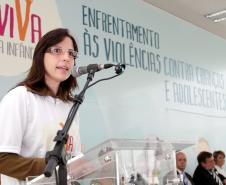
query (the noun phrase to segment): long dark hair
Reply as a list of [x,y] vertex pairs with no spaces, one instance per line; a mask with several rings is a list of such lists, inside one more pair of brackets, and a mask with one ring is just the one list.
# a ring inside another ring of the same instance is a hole
[[[61,42],[65,37],[69,37],[72,41],[73,45],[75,51],[79,51],[75,40],[72,35],[71,36],[68,30],[69,29],[59,28],[48,32],[40,39],[35,48],[33,56],[33,60],[32,65],[28,74],[26,78],[16,86],[20,86],[23,85],[27,87],[27,89],[41,96],[45,96],[49,95],[54,96],[53,92],[48,87],[45,82],[45,76],[44,59],[44,55],[47,49],[48,48]],[[72,90],[76,88],[78,86],[76,80],[71,74],[68,79],[60,83],[60,84],[56,97],[64,101],[72,101],[72,93],[71,95]]]

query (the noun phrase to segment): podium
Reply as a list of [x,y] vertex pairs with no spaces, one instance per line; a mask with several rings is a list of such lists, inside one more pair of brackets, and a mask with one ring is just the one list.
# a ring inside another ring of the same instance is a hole
[[[155,141],[149,140],[121,139],[110,139],[89,150],[81,158],[73,158],[68,161],[68,185],[133,185],[175,185],[179,183],[176,172],[176,165],[175,152],[183,149],[194,144],[191,143],[172,143],[164,141],[154,140]],[[42,175],[31,180],[27,182],[27,185],[55,185],[56,183],[55,176],[47,178]]]

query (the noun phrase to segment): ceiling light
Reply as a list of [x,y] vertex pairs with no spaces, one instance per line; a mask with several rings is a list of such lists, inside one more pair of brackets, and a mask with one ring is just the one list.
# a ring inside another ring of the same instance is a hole
[[211,13],[204,15],[205,17],[209,19],[215,23],[216,23],[226,20],[226,9],[219,11],[212,13]]
[[218,16],[226,13],[226,10],[220,10],[222,11],[213,12],[215,13],[210,13],[206,15],[204,16],[208,18],[209,18]]
[[216,23],[226,20],[226,17],[221,17],[223,18],[214,19],[213,21]]

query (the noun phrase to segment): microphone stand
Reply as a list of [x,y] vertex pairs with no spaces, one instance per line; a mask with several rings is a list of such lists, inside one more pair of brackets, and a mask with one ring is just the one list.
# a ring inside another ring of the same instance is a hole
[[[88,74],[86,83],[82,91],[76,97],[75,101],[71,109],[64,126],[62,130],[58,130],[57,134],[54,140],[56,143],[53,150],[52,151],[48,151],[46,154],[47,165],[45,169],[44,174],[46,177],[51,177],[53,172],[55,169],[57,165],[59,165],[59,169],[58,173],[59,177],[59,184],[62,185],[67,185],[67,165],[66,167],[67,161],[67,156],[64,147],[67,142],[69,129],[70,129],[72,122],[75,116],[80,105],[83,101],[84,95],[86,91],[89,87],[89,83],[93,80],[94,74],[97,70],[90,70]],[[56,178],[56,183],[57,181],[57,176]]]

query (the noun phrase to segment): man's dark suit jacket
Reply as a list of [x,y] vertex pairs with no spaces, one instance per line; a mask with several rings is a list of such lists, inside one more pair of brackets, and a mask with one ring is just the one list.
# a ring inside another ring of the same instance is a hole
[[202,167],[203,166],[198,165],[194,173],[193,178],[195,185],[218,185],[218,184],[210,173],[209,171]]

